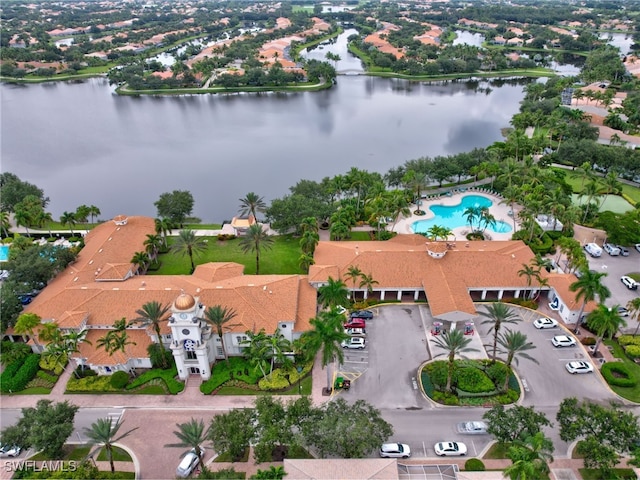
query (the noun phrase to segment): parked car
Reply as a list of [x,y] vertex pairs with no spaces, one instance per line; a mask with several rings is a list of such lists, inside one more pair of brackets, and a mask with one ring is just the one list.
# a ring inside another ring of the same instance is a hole
[[0,270],[0,280],[3,280],[8,278],[10,274],[9,271],[5,270]]
[[457,424],[457,432],[461,434],[486,434],[488,426],[485,422],[479,421],[468,421],[466,422],[462,422]]
[[346,328],[344,331],[345,334],[352,336],[366,336],[366,330],[363,328]]
[[552,338],[552,344],[556,347],[564,347],[575,346],[576,344],[576,340],[572,337],[570,337],[566,335],[557,335]]
[[616,245],[616,246],[620,251],[620,255],[625,256],[629,256],[630,252],[629,252],[628,248],[625,247],[621,245]]
[[365,329],[366,327],[366,323],[364,319],[356,318],[352,318],[342,326],[346,329],[351,328],[358,328]]
[[176,476],[180,478],[185,478],[191,475],[200,462],[199,458],[196,454],[194,449],[191,449],[182,459],[179,465],[176,470]]
[[632,278],[628,276],[621,276],[620,280],[628,289],[632,290],[636,290],[638,287],[638,282],[637,282]]
[[406,444],[396,443],[386,443],[381,446],[379,452],[380,457],[385,458],[409,458],[411,455],[410,447]]
[[639,253],[640,251],[640,243],[638,243],[634,245],[634,247]]
[[22,305],[27,305],[31,303],[32,301],[32,297],[28,295],[19,295],[18,298]]
[[338,305],[336,308],[336,311],[337,309],[338,313],[343,314],[347,313],[348,310],[344,307],[342,305]]
[[362,337],[350,337],[349,339],[345,340],[341,343],[342,348],[353,349],[364,349],[365,347],[365,339]]
[[618,306],[617,311],[620,317],[625,317],[629,316],[629,312],[628,309],[622,306]]
[[610,243],[606,243],[603,245],[603,249],[611,256],[619,256],[621,253],[620,249],[618,249],[616,245]]
[[585,251],[591,256],[594,257],[600,257],[602,253],[602,248],[598,245],[594,243],[589,243],[584,246]]
[[21,451],[21,447],[14,445],[0,445],[0,457],[16,457],[20,455]]
[[566,368],[568,372],[572,374],[591,373],[595,370],[594,369],[591,363],[583,361],[574,361],[566,364]]
[[536,319],[533,323],[535,328],[539,329],[543,329],[554,328],[558,326],[558,322],[556,320],[545,317],[543,317]]
[[354,318],[371,319],[374,317],[373,312],[369,310],[357,310],[359,311],[355,311],[350,314],[350,317]]
[[435,444],[434,448],[436,455],[441,456],[462,456],[467,454],[467,448],[465,444],[460,442],[440,442]]

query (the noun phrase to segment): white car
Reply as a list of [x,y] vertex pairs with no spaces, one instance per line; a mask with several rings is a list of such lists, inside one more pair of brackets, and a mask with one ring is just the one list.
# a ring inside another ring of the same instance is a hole
[[457,424],[457,432],[461,434],[486,434],[488,426],[485,422],[479,421],[468,421],[466,422],[462,422]]
[[576,340],[572,337],[570,337],[566,335],[557,335],[552,338],[552,344],[556,347],[564,347],[575,346],[576,344]]
[[632,278],[628,276],[621,276],[620,280],[628,289],[632,290],[636,290],[638,287],[638,283]]
[[536,319],[533,323],[536,329],[543,329],[554,328],[558,326],[558,322],[556,320],[545,317],[543,317]]
[[366,336],[366,330],[363,328],[358,328],[352,327],[354,328],[348,328],[344,329],[344,333],[351,336]]
[[566,364],[566,368],[568,372],[572,374],[591,373],[595,370],[591,363],[583,361],[574,361]]
[[409,458],[411,455],[410,447],[406,444],[396,443],[386,443],[381,446],[379,452],[380,457],[385,458]]
[[618,315],[622,317],[628,317],[630,314],[628,309],[622,306],[618,306],[617,311]]
[[0,270],[0,280],[3,280],[8,278],[10,274],[9,271],[5,270]]
[[435,444],[434,448],[436,455],[441,456],[464,456],[467,452],[467,448],[465,444],[460,442],[441,442]]
[[192,448],[182,459],[179,465],[176,470],[176,476],[179,478],[188,478],[201,461]]
[[0,445],[0,457],[16,457],[20,455],[21,451],[21,447],[14,445],[13,446],[9,445]]
[[349,339],[345,340],[341,343],[342,348],[353,349],[364,349],[365,347],[365,339],[361,337],[357,337],[353,336],[355,337],[350,337]]
[[640,243],[636,244],[635,243],[634,247],[639,253],[640,251]]

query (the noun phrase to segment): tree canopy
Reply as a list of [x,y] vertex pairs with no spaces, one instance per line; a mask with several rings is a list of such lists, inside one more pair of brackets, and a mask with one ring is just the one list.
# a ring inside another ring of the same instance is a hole
[[194,200],[192,195],[189,191],[175,190],[172,192],[166,192],[161,194],[159,200],[153,203],[157,209],[157,215],[160,217],[167,218],[176,225],[183,226],[187,216],[191,215],[194,207]]

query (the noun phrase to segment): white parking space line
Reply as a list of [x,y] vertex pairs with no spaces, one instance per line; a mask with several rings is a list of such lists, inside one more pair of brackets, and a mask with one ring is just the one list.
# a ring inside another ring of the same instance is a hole
[[427,455],[427,448],[423,440],[422,445],[423,445],[423,449],[424,457],[428,456]]

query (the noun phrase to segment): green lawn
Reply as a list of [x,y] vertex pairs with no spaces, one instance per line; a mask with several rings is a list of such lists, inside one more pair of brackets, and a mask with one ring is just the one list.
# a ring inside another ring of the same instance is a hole
[[[627,468],[617,468],[611,470],[608,478],[626,480],[636,480],[636,476],[633,469]],[[579,471],[581,476],[583,480],[602,480],[603,478],[601,470],[581,468]]]
[[[298,395],[300,391],[302,395],[311,395],[312,391],[312,376],[309,375],[301,380],[299,388],[297,383],[287,390],[277,392],[277,395]],[[269,392],[260,390],[244,389],[239,387],[231,386],[227,387],[221,386],[217,393],[219,395],[262,395],[269,394]]]
[[[572,171],[568,171],[563,169],[559,169],[567,173],[565,180],[572,188],[574,193],[580,193],[584,187],[582,178],[576,173]],[[622,184],[622,189],[623,193],[629,196],[635,203],[640,202],[640,188],[630,185]]]
[[[303,273],[298,264],[301,250],[297,239],[289,235],[272,237],[274,240],[272,249],[262,249],[260,256],[260,274],[299,274]],[[240,239],[218,241],[216,237],[203,237],[207,242],[208,246],[205,252],[199,256],[194,256],[195,264],[201,264],[211,262],[236,262],[245,266],[244,274],[255,274],[256,268],[255,253],[243,253],[240,247]],[[188,257],[170,252],[159,256],[161,266],[157,271],[149,272],[147,274],[164,275],[189,274],[190,266]],[[174,240],[169,236],[169,244]]]
[[[133,461],[129,453],[120,447],[114,446],[112,452],[114,461],[132,462]],[[103,447],[98,454],[97,461],[108,461],[106,450]]]
[[510,444],[506,443],[496,442],[489,448],[483,457],[485,459],[503,459],[508,458],[507,454]]
[[621,346],[616,342],[612,340],[604,340],[605,345],[613,348],[613,355],[620,361],[626,364],[637,382],[634,387],[622,387],[610,385],[611,389],[620,396],[633,402],[640,403],[640,365],[637,364],[629,359],[625,354]]

